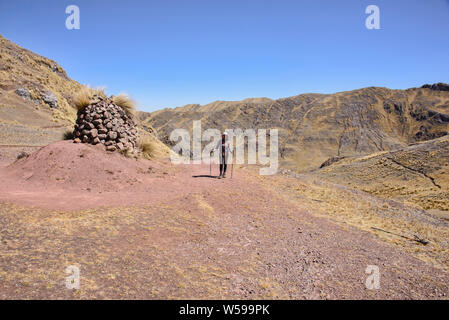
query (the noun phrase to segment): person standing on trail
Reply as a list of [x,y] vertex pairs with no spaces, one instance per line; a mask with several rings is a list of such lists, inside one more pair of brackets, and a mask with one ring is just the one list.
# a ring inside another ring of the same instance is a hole
[[224,132],[221,137],[221,139],[217,144],[213,151],[219,151],[220,167],[220,174],[218,178],[220,179],[226,177],[226,173],[228,160],[229,152],[233,153],[232,147],[229,140],[228,139],[228,133]]

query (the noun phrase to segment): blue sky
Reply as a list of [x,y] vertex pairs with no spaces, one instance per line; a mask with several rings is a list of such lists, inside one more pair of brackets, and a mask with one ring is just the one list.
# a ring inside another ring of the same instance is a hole
[[[50,1],[0,0],[0,34],[26,48],[57,61],[74,80],[93,86],[106,86],[109,94],[128,92],[138,101],[141,110],[150,111],[192,103],[204,104],[217,100],[238,100],[250,97],[280,98],[308,92],[330,93],[370,86],[384,86],[397,89],[419,86],[425,83],[449,82],[449,0],[410,1],[404,0],[303,0],[290,1],[276,0],[222,0],[94,1],[58,0]],[[380,30],[368,30],[365,26],[365,7],[375,3],[380,9]],[[81,30],[67,30],[65,7],[72,4],[79,5]]]

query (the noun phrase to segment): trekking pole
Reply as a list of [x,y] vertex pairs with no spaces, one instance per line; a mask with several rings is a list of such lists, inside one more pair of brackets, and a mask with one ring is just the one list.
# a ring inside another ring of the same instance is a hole
[[234,158],[233,156],[231,167],[231,180],[233,176],[234,159]]

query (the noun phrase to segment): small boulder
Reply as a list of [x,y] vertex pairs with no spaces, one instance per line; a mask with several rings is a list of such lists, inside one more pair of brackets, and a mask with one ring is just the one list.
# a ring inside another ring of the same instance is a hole
[[50,91],[43,94],[42,93],[42,98],[44,102],[48,104],[51,108],[58,108],[58,100],[56,96],[51,92]]
[[19,88],[14,92],[17,92],[15,93],[25,99],[31,99],[31,96],[29,91],[27,90],[29,89],[23,88]]
[[108,134],[108,138],[111,140],[113,140],[117,139],[117,133],[113,131],[110,131]]
[[96,138],[98,137],[98,133],[97,129],[92,129],[90,132],[91,139],[92,138]]

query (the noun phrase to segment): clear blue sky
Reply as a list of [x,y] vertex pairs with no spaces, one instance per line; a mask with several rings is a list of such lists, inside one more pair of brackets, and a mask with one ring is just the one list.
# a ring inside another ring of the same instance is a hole
[[[193,103],[205,104],[217,100],[238,100],[249,97],[279,98],[310,92],[328,93],[370,86],[384,86],[392,88],[407,88],[435,82],[449,82],[449,0],[410,1],[404,0],[298,0],[294,1],[272,0],[221,0],[95,1],[58,0],[50,1],[0,0],[0,34],[24,47],[57,61],[74,80],[93,86],[106,86],[108,93],[128,92],[139,102],[141,109],[147,111]],[[66,30],[66,5],[78,4],[81,14],[81,30]],[[375,3],[380,9],[380,30],[365,29],[365,7]]]

